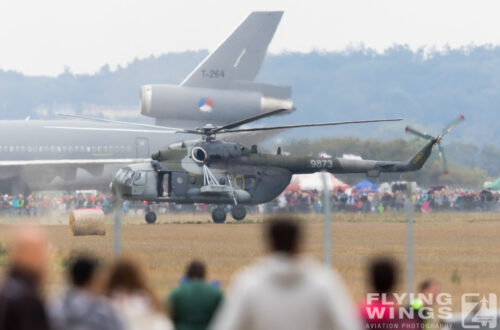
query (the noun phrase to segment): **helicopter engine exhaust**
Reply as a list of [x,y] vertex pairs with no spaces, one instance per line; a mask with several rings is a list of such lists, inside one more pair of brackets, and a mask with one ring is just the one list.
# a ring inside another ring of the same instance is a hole
[[203,163],[206,161],[207,157],[207,153],[203,148],[198,146],[199,147],[194,147],[191,152],[192,157],[195,162],[199,163]]

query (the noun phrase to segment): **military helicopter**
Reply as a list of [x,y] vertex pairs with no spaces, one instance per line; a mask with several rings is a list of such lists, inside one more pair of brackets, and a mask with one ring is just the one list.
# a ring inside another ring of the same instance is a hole
[[[239,143],[217,140],[217,135],[274,130],[283,130],[295,128],[396,121],[402,119],[386,119],[279,126],[246,128],[240,128],[242,125],[284,112],[285,108],[273,111],[219,127],[209,125],[191,130],[136,123],[119,122],[135,126],[142,126],[167,133],[184,133],[201,135],[201,139],[190,143],[183,142],[152,154],[151,161],[143,163],[132,164],[119,170],[112,181],[110,187],[116,201],[125,200],[151,203],[162,202],[170,202],[184,204],[202,203],[218,205],[212,211],[212,218],[215,223],[224,223],[227,215],[226,206],[232,205],[230,212],[233,218],[238,221],[243,220],[247,214],[245,206],[269,202],[279,195],[288,185],[293,174],[304,174],[324,171],[335,174],[364,173],[370,177],[377,177],[384,172],[394,172],[399,173],[420,170],[429,157],[435,144],[439,146],[442,138],[446,134],[463,119],[457,119],[447,126],[441,135],[434,137],[411,128],[406,129],[428,139],[427,144],[407,161],[384,161],[342,158],[300,157],[284,154],[279,146],[275,154],[260,153],[256,144],[249,147]],[[149,223],[155,223],[157,216],[149,208],[144,219]],[[82,116],[68,115],[72,117],[102,121],[104,120]]]

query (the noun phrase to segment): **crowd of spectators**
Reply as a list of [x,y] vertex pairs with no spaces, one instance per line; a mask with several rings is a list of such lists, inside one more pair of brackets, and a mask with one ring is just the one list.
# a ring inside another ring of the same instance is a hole
[[0,215],[21,216],[39,216],[59,214],[65,214],[76,208],[101,208],[106,213],[111,210],[111,196],[95,192],[89,193],[75,193],[71,194],[64,192],[42,192],[31,194],[25,197],[23,194],[11,195],[0,195]]
[[[110,195],[96,192],[88,193],[67,193],[34,193],[25,197],[21,194],[13,196],[9,195],[0,195],[0,215],[21,216],[38,216],[60,214],[65,214],[76,208],[101,208],[105,213],[112,212],[112,199]],[[472,191],[461,189],[447,189],[443,186],[438,189],[419,190],[412,194],[412,199],[416,212],[455,211],[496,211],[500,209],[500,193],[487,190],[480,190]],[[336,212],[380,213],[403,211],[407,197],[406,192],[399,190],[388,192],[372,192],[366,193],[358,192],[354,189],[336,190],[331,193],[331,211]],[[259,213],[263,214],[276,213],[320,213],[323,209],[323,194],[316,190],[291,191],[287,190],[270,203],[249,207],[249,213]],[[154,211],[161,214],[184,212],[201,213],[207,213],[211,211],[208,205],[201,204],[191,205],[178,205],[171,203],[161,203],[150,206]],[[123,213],[143,213],[146,207],[145,203],[132,203],[125,201],[122,205]]]
[[[439,189],[419,190],[411,195],[416,211],[420,212],[443,211],[495,211],[500,209],[499,193],[488,190],[470,191],[462,189],[449,190],[443,187]],[[375,212],[379,213],[397,211],[402,211],[405,206],[407,195],[405,191],[359,193],[353,189],[349,191],[338,190],[331,193],[331,208],[333,212],[359,212],[366,213]],[[269,212],[277,212],[321,213],[323,209],[323,194],[316,190],[308,190],[306,191],[286,191],[266,207]]]
[[[390,298],[397,284],[399,272],[395,260],[383,258],[371,260],[367,273],[371,288],[366,300],[355,306],[341,276],[332,269],[303,254],[303,233],[299,221],[283,218],[274,218],[267,223],[264,234],[269,253],[259,258],[236,275],[225,292],[216,284],[206,281],[206,264],[194,259],[187,267],[184,278],[165,299],[157,299],[139,264],[129,259],[118,259],[109,267],[102,267],[102,262],[90,254],[73,254],[67,266],[67,287],[50,299],[44,299],[42,289],[45,282],[51,281],[48,269],[51,262],[50,243],[47,233],[41,227],[21,227],[13,236],[9,250],[9,261],[0,291],[0,330],[168,330],[172,329],[187,330],[270,330],[322,330],[326,329],[353,330],[366,328],[387,329],[422,329],[433,320],[424,313],[409,313],[413,310],[428,309],[433,305],[432,295],[439,293],[439,282],[426,280],[420,287],[421,294],[417,300],[408,300],[404,306]],[[393,311],[401,307],[409,312],[401,314]]]

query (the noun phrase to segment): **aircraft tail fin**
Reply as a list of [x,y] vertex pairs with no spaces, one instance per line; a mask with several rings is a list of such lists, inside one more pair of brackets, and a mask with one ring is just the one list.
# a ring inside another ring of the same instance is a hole
[[432,138],[425,144],[423,148],[416,153],[406,162],[407,170],[411,171],[415,171],[421,169],[428,159],[431,154],[433,146],[439,141],[435,138]]
[[206,57],[181,83],[182,86],[197,87],[222,88],[227,88],[235,81],[253,81],[257,75],[267,51],[268,45],[272,39],[283,14],[282,10],[274,12],[252,12],[221,45]]

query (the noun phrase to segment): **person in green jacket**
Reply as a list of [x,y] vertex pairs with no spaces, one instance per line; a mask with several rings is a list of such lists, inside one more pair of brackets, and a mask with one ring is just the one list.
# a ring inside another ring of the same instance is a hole
[[206,273],[206,267],[204,263],[195,259],[188,265],[185,276],[186,280],[177,288],[172,291],[167,300],[167,308],[174,324],[176,330],[203,330],[207,329],[218,307],[222,301],[223,295],[219,288],[205,281]]
[[413,299],[410,303],[410,308],[414,310],[414,318],[418,321],[420,329],[433,329],[432,320],[432,315],[429,310],[434,304],[440,293],[440,283],[433,279],[428,279],[419,284],[419,292],[416,298]]

